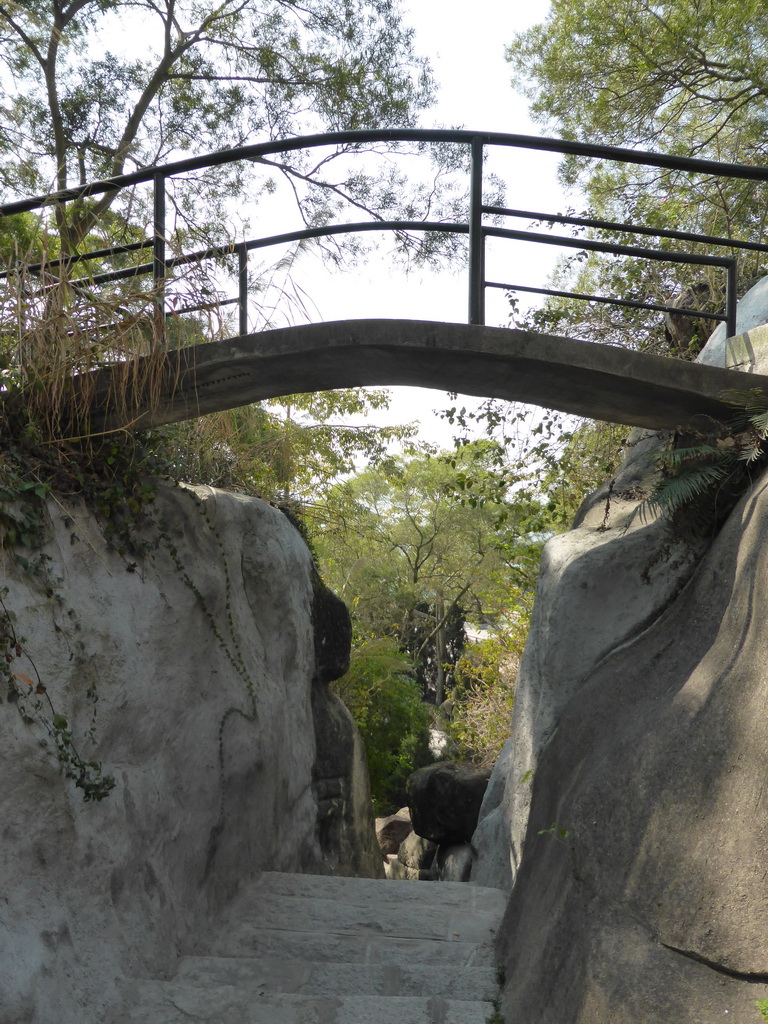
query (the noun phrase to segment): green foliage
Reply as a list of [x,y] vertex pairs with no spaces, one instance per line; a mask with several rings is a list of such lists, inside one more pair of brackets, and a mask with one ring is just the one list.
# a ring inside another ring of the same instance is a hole
[[475,459],[479,447],[470,438],[471,429],[484,428],[499,459],[494,460],[495,472],[485,475],[478,490],[483,494],[482,501],[503,501],[505,506],[498,525],[503,527],[507,566],[522,589],[530,590],[536,582],[540,549],[544,539],[569,527],[583,499],[613,474],[622,461],[624,442],[629,428],[620,425],[578,419],[553,410],[538,410],[489,398],[473,410],[451,408],[442,414],[456,429],[454,440],[459,460]]
[[353,598],[353,610],[363,622],[384,632],[402,631],[418,604],[430,604],[439,590],[448,608],[451,603],[489,613],[498,610],[505,596],[503,580],[504,560],[497,544],[502,527],[511,531],[517,526],[515,501],[501,502],[498,494],[483,496],[483,455],[469,448],[453,457],[414,456],[389,460],[376,469],[362,472],[330,491],[317,522],[316,541],[327,575],[340,594]]
[[176,479],[241,491],[263,497],[311,514],[315,499],[338,478],[353,471],[356,463],[363,460],[374,466],[386,456],[389,444],[409,438],[415,429],[407,425],[381,426],[355,422],[389,406],[388,392],[361,388],[303,395],[295,395],[246,406],[172,425],[154,433],[158,453],[162,453],[171,475]]
[[542,522],[542,508],[527,496],[507,495],[497,486],[493,460],[497,446],[484,441],[449,456],[414,456],[389,460],[376,469],[362,472],[332,489],[320,509],[312,534],[325,580],[346,600],[364,635],[393,637],[422,664],[421,675],[430,690],[430,699],[441,703],[441,687],[450,685],[454,665],[461,648],[459,618],[497,618],[517,607],[533,586],[542,538],[531,534]]
[[[0,5],[0,59],[13,86],[0,114],[0,182],[6,192],[27,195],[117,175],[188,153],[212,151],[267,138],[287,138],[311,131],[412,125],[418,110],[432,102],[433,87],[427,62],[413,52],[413,33],[403,26],[397,0],[326,0],[308,7],[281,0],[158,0],[4,0]],[[306,222],[314,222],[341,194],[366,200],[387,185],[372,176],[326,182],[304,155],[296,153],[290,161],[265,164],[290,177],[297,189],[310,186],[302,201]],[[184,215],[205,207],[214,226],[228,197],[241,191],[247,170],[232,165],[228,170],[203,174],[175,194],[176,209]],[[56,227],[69,250],[82,241],[110,208],[119,209],[125,225],[133,221],[140,196],[125,200],[111,193],[56,211]],[[131,48],[131,36],[142,40]]]
[[547,508],[554,522],[564,527],[570,526],[584,498],[607,480],[615,473],[622,461],[626,439],[629,428],[621,425],[594,421],[581,421],[573,429],[565,431],[559,443],[559,449],[548,462],[541,482],[547,498]]
[[352,714],[360,730],[366,752],[375,812],[379,816],[391,813],[405,804],[405,782],[412,772],[430,762],[429,739],[430,716],[428,707],[422,702],[420,689],[415,681],[413,662],[403,655],[394,641],[383,638],[364,638],[353,647],[350,669],[347,674],[331,685],[334,691],[342,698]]
[[457,665],[454,684],[449,694],[447,730],[449,741],[449,757],[470,762],[480,767],[492,767],[510,734],[515,684],[521,649],[519,639],[516,643],[513,635],[500,635],[468,645]]
[[755,1001],[755,1005],[758,1009],[764,1021],[768,1021],[768,999],[763,1000]]
[[548,828],[537,832],[538,835],[547,835],[559,842],[563,842],[572,834],[571,830],[560,825],[556,821]]
[[[522,90],[530,97],[532,114],[552,132],[567,138],[747,164],[766,164],[767,68],[768,25],[761,5],[730,0],[698,0],[693,5],[664,0],[656,5],[637,0],[553,0],[546,21],[518,35],[506,53]],[[582,213],[607,220],[764,242],[768,204],[752,182],[568,157],[560,167],[564,182],[584,190],[588,209]],[[723,312],[724,279],[720,271],[583,253],[563,259],[554,284],[559,289],[682,306],[705,312]],[[560,298],[548,300],[541,317],[567,323],[569,336],[692,358],[716,325],[711,320],[599,305]],[[590,237],[680,251],[699,251],[696,244],[593,231]],[[764,253],[737,253],[741,292],[767,271]]]
[[670,446],[655,454],[660,476],[652,492],[636,511],[636,515],[660,514],[668,518],[674,530],[696,537],[708,534],[718,526],[750,483],[754,469],[763,467],[768,459],[768,414],[768,395],[759,389],[730,392],[727,397],[740,411],[729,426],[699,416],[698,429],[691,427],[675,433],[670,439]]
[[546,21],[518,35],[506,53],[532,101],[532,112],[537,119],[556,124],[566,137],[607,143],[684,151],[695,138],[697,149],[740,147],[746,159],[755,159],[762,150],[768,71],[765,60],[768,30],[763,7],[755,0],[698,0],[693,5],[666,0],[651,5],[642,0],[553,0]]

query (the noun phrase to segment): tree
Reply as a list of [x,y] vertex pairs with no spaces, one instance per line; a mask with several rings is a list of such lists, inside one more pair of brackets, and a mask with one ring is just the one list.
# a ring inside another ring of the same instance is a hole
[[[507,55],[518,76],[519,86],[531,99],[532,116],[566,138],[744,163],[766,163],[765,125],[768,118],[768,17],[763,6],[751,0],[698,0],[684,4],[669,0],[553,0],[547,21],[517,36]],[[571,158],[561,164],[564,181],[582,186],[589,204],[585,213],[604,219],[764,242],[768,204],[752,183]],[[666,304],[677,302],[690,308],[723,312],[724,281],[709,270],[652,265],[587,254],[580,259],[563,261],[558,287]],[[547,304],[547,312],[574,325],[574,334],[690,357],[696,354],[715,324],[704,320],[682,327],[688,334],[678,338],[675,317],[653,321],[653,315],[555,299]],[[742,293],[767,269],[764,254],[739,255]],[[613,236],[614,241],[649,244],[647,238]],[[674,242],[676,250],[697,247]]]
[[525,630],[519,630],[499,633],[469,645],[458,663],[455,682],[449,695],[447,720],[448,754],[453,758],[474,763],[479,767],[491,769],[510,734],[515,684]]
[[[0,57],[8,90],[0,106],[0,189],[6,197],[63,188],[141,168],[172,157],[314,130],[411,125],[433,94],[428,63],[414,53],[412,31],[403,26],[398,0],[157,0],[0,0]],[[0,357],[26,396],[50,377],[51,354],[55,349],[57,392],[64,391],[73,369],[145,354],[159,338],[169,347],[215,338],[215,324],[183,316],[157,318],[152,290],[123,282],[92,290],[81,281],[105,265],[91,260],[75,267],[43,268],[44,288],[39,287],[40,269],[5,284],[3,314],[11,325]],[[334,473],[351,471],[355,455],[376,459],[391,437],[404,431],[339,426],[335,417],[383,405],[383,393],[352,391],[325,397],[301,396],[279,408],[274,404],[178,428],[166,454],[181,474],[189,467],[206,479],[229,480],[272,496],[325,483]],[[211,243],[228,239],[231,195],[242,192],[247,174],[261,173],[249,200],[272,188],[278,172],[289,178],[306,224],[330,218],[338,205],[399,207],[412,216],[420,195],[409,195],[402,175],[370,169],[327,168],[351,148],[340,146],[311,157],[303,153],[197,175],[169,184],[169,243],[185,247],[194,231]],[[54,206],[55,223],[26,214],[0,224],[0,253],[10,263],[27,254],[33,264],[105,243],[144,241],[147,231],[146,189]],[[214,321],[222,274],[207,267],[179,272],[167,289],[165,307],[208,308]],[[132,253],[115,257],[113,265],[147,258]],[[243,464],[248,453],[262,457],[247,470]],[[279,266],[289,274],[291,262],[286,257]],[[53,344],[52,321],[61,328]],[[82,278],[70,288],[68,277]]]
[[768,90],[768,14],[759,0],[694,0],[684,5],[673,0],[553,0],[546,22],[518,35],[506,55],[522,79],[535,117],[558,127],[565,137],[622,146],[634,146],[724,158],[739,152],[744,162],[763,161]]
[[352,655],[349,671],[331,686],[350,710],[360,730],[366,752],[374,808],[376,815],[387,815],[406,803],[405,784],[409,775],[432,760],[429,749],[430,733],[430,718],[428,706],[422,702],[420,690],[415,680],[414,666],[391,638],[363,638],[358,636]]
[[[294,0],[23,0],[0,0],[0,59],[15,87],[0,108],[0,181],[7,195],[44,192],[154,164],[180,154],[241,145],[257,139],[288,137],[309,130],[412,125],[416,112],[431,101],[432,85],[427,62],[413,53],[412,32],[403,27],[397,0],[313,0],[303,5]],[[70,249],[83,239],[116,200],[109,192],[94,201],[79,203],[69,216],[59,207],[56,226]],[[278,165],[297,182],[322,180],[320,167],[303,164],[299,154],[297,163]],[[225,188],[218,174],[216,190],[206,193],[216,220],[215,200],[242,186],[242,178],[234,177]],[[336,188],[341,193],[370,192],[372,182],[363,175]],[[133,33],[141,38],[134,57],[114,44]]]
[[481,441],[454,455],[392,459],[333,488],[324,504],[324,516],[313,536],[325,579],[347,602],[363,636],[391,636],[421,664],[421,675],[429,699],[439,704],[462,646],[463,617],[497,619],[514,609],[518,590],[530,590],[535,582],[535,565],[522,567],[525,557],[539,552],[542,537],[532,538],[532,503],[527,496],[505,495],[486,487],[497,446]]
[[373,466],[386,457],[389,444],[413,436],[415,425],[376,426],[349,422],[387,409],[390,400],[386,391],[360,388],[282,397],[187,421],[159,432],[158,447],[172,467],[173,475],[195,482],[244,491],[290,506],[306,517],[340,476],[354,472],[356,462],[363,459]]

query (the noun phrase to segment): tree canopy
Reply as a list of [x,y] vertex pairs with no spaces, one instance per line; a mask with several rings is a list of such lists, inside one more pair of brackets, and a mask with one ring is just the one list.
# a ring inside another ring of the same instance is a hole
[[391,636],[421,664],[419,678],[428,697],[439,704],[463,645],[463,618],[470,617],[476,622],[513,618],[533,590],[547,511],[527,494],[509,495],[489,486],[496,444],[480,440],[453,456],[414,456],[390,460],[331,489],[322,507],[324,516],[315,532],[315,542],[326,579],[349,605],[361,636]]
[[[6,99],[0,106],[0,184],[6,196],[50,191],[152,165],[176,156],[322,130],[409,125],[431,99],[433,87],[427,61],[414,53],[412,31],[404,27],[396,0],[147,0],[0,0],[0,62],[4,69]],[[82,238],[115,199],[112,193],[79,210],[79,222],[66,225],[74,241]]]
[[[689,4],[670,0],[553,0],[547,20],[518,35],[506,51],[520,89],[530,98],[533,117],[564,138],[741,163],[765,163],[768,110],[768,16],[764,6],[752,0],[693,0]],[[591,215],[608,220],[764,242],[768,204],[764,190],[754,183],[665,170],[570,158],[561,164],[562,179],[583,189]],[[658,265],[587,254],[562,261],[557,287],[721,312],[724,304],[724,276],[703,268]],[[716,324],[710,320],[682,326],[682,341],[677,336],[676,321],[625,310],[556,299],[547,304],[546,313],[574,324],[574,335],[693,356]],[[765,253],[738,253],[741,294],[766,270]],[[629,234],[615,241],[633,244],[650,242]],[[694,250],[697,244],[674,242],[674,248]],[[671,243],[649,241],[660,249]]]
[[518,35],[506,53],[530,98],[532,115],[554,126],[567,138],[729,159],[738,153],[744,162],[762,161],[765,150],[765,130],[768,99],[768,12],[758,0],[696,0],[684,3],[668,0],[553,0],[546,21]]

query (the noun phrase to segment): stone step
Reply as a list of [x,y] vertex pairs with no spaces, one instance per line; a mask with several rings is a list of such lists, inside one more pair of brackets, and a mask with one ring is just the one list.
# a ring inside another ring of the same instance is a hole
[[266,873],[238,895],[200,948],[206,955],[182,956],[173,980],[136,980],[123,985],[123,1001],[104,1024],[187,1024],[191,1019],[206,1024],[380,1024],[391,1020],[403,1024],[486,1024],[495,1014],[494,998],[498,989],[492,941],[504,910],[504,897],[499,891],[460,883],[422,883]]
[[417,937],[342,935],[327,933],[263,929],[257,921],[236,925],[231,933],[224,930],[217,935],[208,948],[208,952],[215,956],[301,959],[322,962],[356,963],[360,964],[407,963],[455,965],[464,966],[479,965],[488,966],[492,961],[492,951],[487,945],[470,942],[425,939]]
[[[237,897],[223,918],[220,929],[236,941],[241,930],[249,934],[254,924],[263,929],[313,931],[341,935],[419,937],[435,940],[491,943],[500,917],[499,911],[481,913],[460,905],[436,906],[431,904],[400,901],[385,893],[390,883],[381,881],[382,896],[363,904],[316,896],[288,896],[249,890]],[[405,883],[416,886],[423,883]]]
[[263,872],[247,890],[252,893],[260,892],[286,896],[323,898],[342,901],[349,905],[367,905],[373,902],[378,904],[383,900],[400,904],[463,907],[475,912],[501,913],[505,905],[505,896],[500,890],[461,882],[427,882],[415,885],[412,881],[311,875],[274,872]]
[[492,1000],[498,992],[497,971],[492,967],[451,965],[449,969],[437,967],[432,963],[396,962],[372,964],[322,962],[299,960],[234,957],[188,957],[181,958],[174,981],[192,982],[196,984],[237,986],[264,994],[287,993],[307,995],[442,996],[448,999],[471,1000]]
[[125,986],[123,1007],[108,1018],[106,1024],[188,1024],[192,1020],[204,1024],[381,1024],[392,1021],[402,1024],[487,1024],[494,1011],[494,1004],[487,1000],[455,1000],[437,996],[426,998],[403,996],[335,996],[284,994],[259,994],[234,986],[195,985],[187,982],[141,982]]

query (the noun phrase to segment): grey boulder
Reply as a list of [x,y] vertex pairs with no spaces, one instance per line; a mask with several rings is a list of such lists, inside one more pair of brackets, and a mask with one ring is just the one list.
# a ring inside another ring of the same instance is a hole
[[375,819],[376,836],[383,856],[397,855],[402,842],[413,830],[412,824],[408,808],[400,808],[395,814]]

